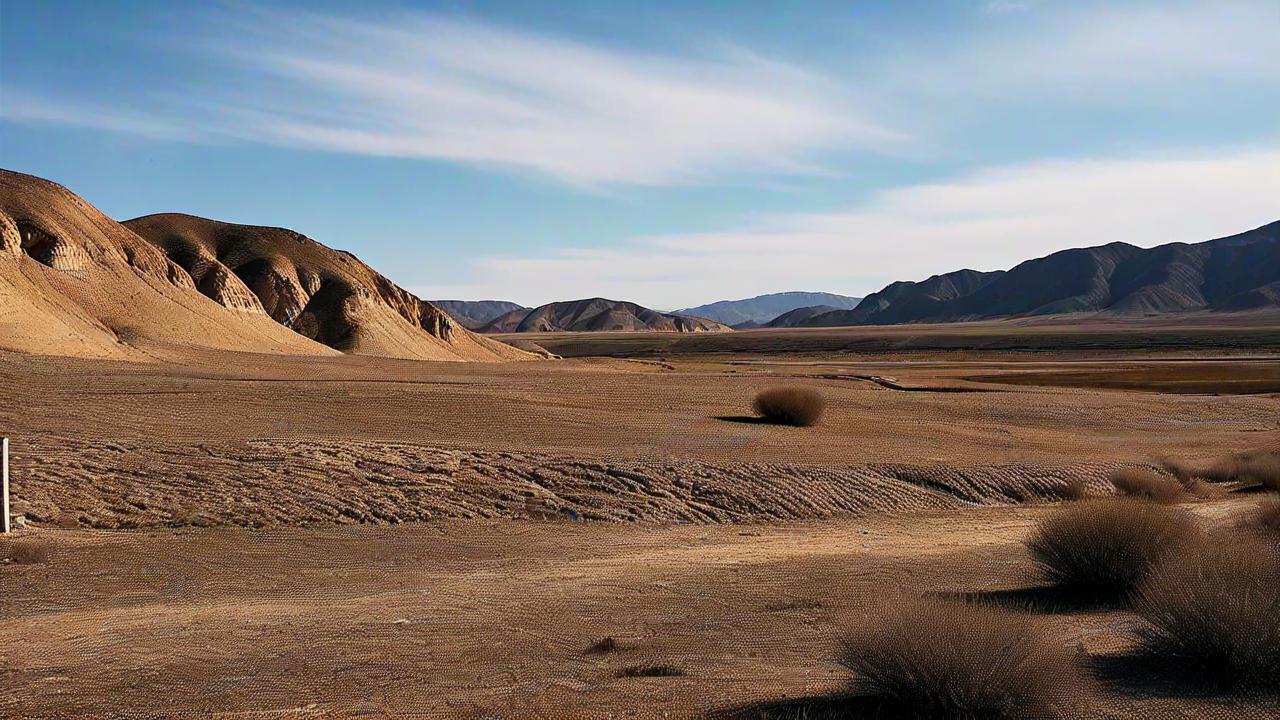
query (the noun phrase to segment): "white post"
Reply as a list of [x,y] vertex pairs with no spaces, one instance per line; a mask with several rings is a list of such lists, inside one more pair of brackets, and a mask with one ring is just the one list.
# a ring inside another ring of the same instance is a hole
[[0,441],[0,466],[2,466],[0,473],[2,477],[2,491],[0,491],[2,498],[2,513],[3,533],[10,533],[10,527],[9,474],[9,439],[6,437]]

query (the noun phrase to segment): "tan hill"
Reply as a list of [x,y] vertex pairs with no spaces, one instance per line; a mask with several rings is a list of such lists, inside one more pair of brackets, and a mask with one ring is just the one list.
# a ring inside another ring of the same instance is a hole
[[[204,276],[204,289],[198,289],[191,276],[159,250],[60,185],[28,175],[0,170],[0,349],[40,354],[128,358],[167,353],[189,347],[258,352],[331,355],[334,351],[274,323],[257,300],[234,275],[211,272]],[[221,298],[221,303],[209,299],[206,294]]]
[[579,331],[646,331],[669,332],[719,332],[732,330],[728,326],[703,318],[661,313],[630,302],[593,298],[581,300],[551,303],[532,309],[515,310],[498,317],[484,327],[482,331],[492,333]]
[[239,302],[238,297],[221,291],[220,277],[235,277],[272,319],[306,337],[346,353],[430,360],[492,360],[529,358],[527,353],[468,331],[438,308],[399,287],[349,253],[333,250],[293,230],[221,222],[182,214],[156,214],[127,221],[123,224],[158,248],[193,278],[199,290],[229,308]]

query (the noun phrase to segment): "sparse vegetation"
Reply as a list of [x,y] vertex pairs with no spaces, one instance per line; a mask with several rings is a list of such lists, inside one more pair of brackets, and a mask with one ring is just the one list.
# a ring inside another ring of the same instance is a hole
[[811,426],[819,420],[825,408],[825,401],[819,393],[811,389],[802,387],[782,387],[763,390],[754,398],[753,409],[757,415],[767,422],[797,426]]
[[1095,495],[1088,479],[1076,478],[1051,487],[1048,492],[1050,496],[1063,501],[1079,501]]
[[1261,532],[1268,539],[1275,541],[1280,541],[1280,498],[1265,498],[1251,511],[1246,516],[1243,524],[1246,529]]
[[1192,516],[1182,510],[1127,498],[1087,500],[1064,507],[1042,521],[1025,544],[1046,580],[1056,584],[1108,595],[1127,593],[1141,580],[1152,564],[1167,554],[1199,538],[1201,533]]
[[1121,495],[1146,499],[1159,503],[1170,504],[1186,498],[1186,491],[1183,485],[1174,478],[1162,476],[1150,470],[1131,468],[1124,468],[1110,473],[1109,480]]
[[51,555],[49,543],[40,540],[29,538],[23,538],[10,541],[0,546],[0,556],[12,563],[24,565],[48,563]]
[[621,678],[644,677],[673,677],[685,675],[685,671],[677,666],[666,664],[641,664],[627,666],[619,670],[615,676]]
[[619,649],[619,643],[612,636],[607,636],[594,641],[583,651],[588,654],[606,654],[614,652]]
[[1237,482],[1248,485],[1260,485],[1267,489],[1280,491],[1280,450],[1256,450],[1240,453],[1214,463],[1200,474],[1213,482]]
[[877,716],[912,718],[955,718],[1068,717],[1064,705],[1079,697],[1086,681],[1072,652],[1037,626],[1034,616],[983,605],[965,605],[938,600],[908,599],[887,602],[846,637],[837,661],[857,674],[857,689],[869,691],[880,706]]
[[1169,556],[1153,567],[1134,595],[1134,609],[1146,622],[1140,630],[1144,653],[1187,677],[1221,687],[1277,688],[1276,681],[1280,674],[1280,561],[1280,554],[1263,544],[1235,538],[1230,542],[1198,543]]

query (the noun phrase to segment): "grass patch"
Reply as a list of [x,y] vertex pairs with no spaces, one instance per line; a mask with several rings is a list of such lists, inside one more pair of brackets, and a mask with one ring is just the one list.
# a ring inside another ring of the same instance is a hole
[[1212,482],[1236,482],[1247,485],[1259,485],[1270,490],[1280,491],[1280,450],[1256,450],[1239,453],[1216,462],[1200,474]]
[[1121,495],[1146,499],[1158,503],[1171,504],[1186,498],[1186,492],[1182,483],[1171,477],[1166,477],[1149,470],[1132,468],[1125,468],[1112,472],[1109,476],[1109,481]]
[[1200,538],[1201,532],[1193,517],[1183,510],[1127,498],[1090,500],[1065,506],[1041,521],[1025,544],[1045,579],[1057,585],[1079,589],[1104,596],[1123,595],[1137,585],[1151,566],[1165,555]]
[[867,693],[856,699],[861,706],[870,700],[877,705],[877,717],[912,718],[964,718],[1069,717],[1064,708],[1080,698],[1088,682],[1073,652],[1037,626],[1033,616],[986,605],[953,603],[935,599],[906,599],[886,603],[846,637],[837,662],[856,673],[855,687]]
[[1134,594],[1133,607],[1146,623],[1139,630],[1143,653],[1187,678],[1219,688],[1266,689],[1279,694],[1280,662],[1280,554],[1266,544],[1236,538],[1229,542],[1201,542],[1157,563]]
[[825,409],[825,401],[819,393],[811,389],[802,387],[782,387],[763,390],[754,398],[753,411],[766,422],[796,426],[811,426],[819,420]]

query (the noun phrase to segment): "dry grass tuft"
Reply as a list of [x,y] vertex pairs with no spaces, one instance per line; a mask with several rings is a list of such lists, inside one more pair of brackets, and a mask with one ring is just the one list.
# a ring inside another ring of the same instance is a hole
[[825,408],[825,402],[820,394],[810,388],[796,387],[783,387],[763,390],[754,398],[753,409],[757,415],[767,422],[797,426],[811,426],[819,420]]
[[1042,521],[1025,544],[1045,578],[1056,584],[1106,595],[1126,594],[1140,581],[1152,564],[1171,552],[1200,538],[1201,532],[1193,517],[1183,510],[1125,498],[1088,500],[1066,506]]
[[1280,450],[1256,450],[1240,453],[1215,463],[1200,473],[1203,477],[1215,482],[1224,482],[1231,481],[1249,485],[1256,484],[1271,490],[1280,491]]
[[1162,476],[1149,470],[1132,468],[1125,468],[1112,472],[1109,476],[1109,480],[1122,495],[1147,499],[1157,503],[1172,504],[1186,498],[1184,486],[1175,479]]
[[858,689],[869,691],[878,706],[877,717],[950,718],[1068,717],[1063,707],[1082,695],[1087,682],[1074,653],[1035,624],[1034,616],[984,605],[960,604],[934,599],[890,600],[847,636],[837,661],[857,674]]
[[583,651],[588,654],[606,654],[614,652],[618,650],[620,646],[616,639],[610,636],[598,639],[591,644]]
[[645,677],[675,677],[685,675],[685,671],[677,666],[665,664],[643,664],[627,666],[619,670],[615,675],[620,678]]
[[17,539],[0,546],[0,556],[15,564],[43,564],[49,561],[51,554],[49,543],[34,539]]
[[1230,542],[1198,543],[1157,563],[1134,594],[1134,610],[1147,622],[1139,631],[1145,654],[1186,676],[1222,688],[1268,688],[1275,692],[1280,674],[1280,578],[1280,554],[1263,543],[1236,539]]

